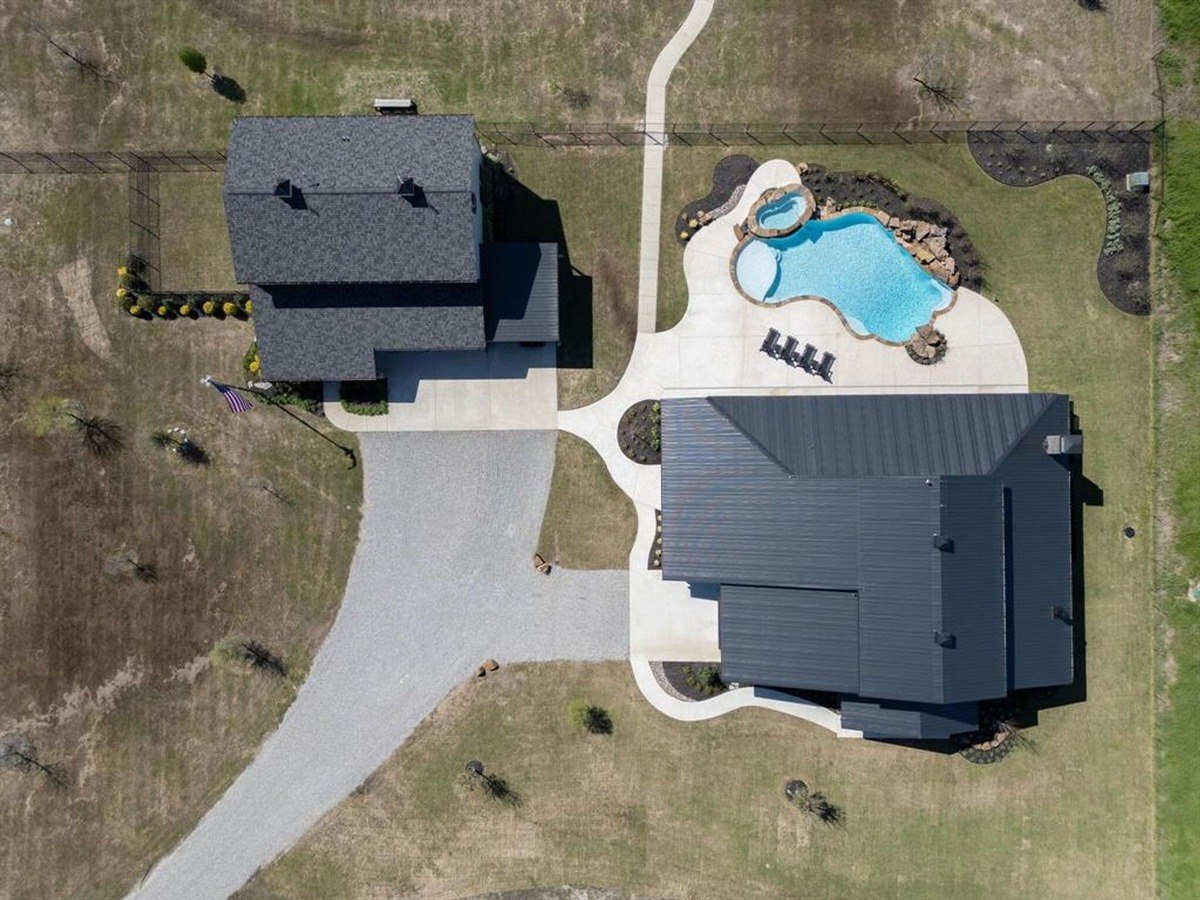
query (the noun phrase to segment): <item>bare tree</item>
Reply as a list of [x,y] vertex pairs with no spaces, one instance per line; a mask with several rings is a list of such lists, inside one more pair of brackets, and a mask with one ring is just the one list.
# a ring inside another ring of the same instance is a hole
[[9,734],[0,739],[0,772],[8,772],[41,774],[57,786],[65,785],[65,778],[62,772],[55,766],[42,760],[35,746],[25,736],[18,734]]
[[64,414],[80,434],[84,447],[98,457],[110,457],[122,448],[123,444],[120,426],[112,420],[99,416],[78,415],[68,410],[64,410]]
[[516,806],[522,805],[522,798],[508,783],[504,778],[486,771],[483,763],[476,760],[470,760],[466,765],[461,777],[463,785],[468,791],[480,793],[487,798],[496,802]]
[[832,803],[823,793],[811,791],[804,781],[797,779],[786,782],[784,794],[787,800],[805,815],[824,824],[833,825],[843,824],[843,815],[841,809]]
[[29,23],[29,30],[39,37],[48,45],[68,59],[78,70],[83,75],[89,75],[109,85],[117,85],[116,81],[98,65],[87,59],[82,50],[69,47],[59,38],[55,37],[37,23]]
[[953,110],[962,113],[967,112],[964,108],[967,97],[967,85],[965,77],[950,67],[941,52],[928,52],[922,56],[918,70],[912,80],[918,84],[918,97],[924,101],[932,101],[940,112]]

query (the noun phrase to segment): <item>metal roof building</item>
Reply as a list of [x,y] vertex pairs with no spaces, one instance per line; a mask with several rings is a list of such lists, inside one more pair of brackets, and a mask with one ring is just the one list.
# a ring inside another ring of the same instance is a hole
[[233,122],[223,191],[236,277],[250,288],[264,377],[280,380],[360,380],[377,378],[376,352],[483,349],[488,341],[557,341],[557,249],[554,245],[516,244],[482,250],[481,152],[471,116],[243,117]]
[[1022,688],[1070,683],[1073,677],[1070,467],[1061,444],[1046,439],[1070,434],[1070,403],[1063,395],[977,394],[807,397],[722,397],[665,400],[662,405],[664,578],[719,586],[719,633],[723,674],[727,681],[841,693],[843,724],[875,737],[910,738],[940,737],[974,728],[977,703]]

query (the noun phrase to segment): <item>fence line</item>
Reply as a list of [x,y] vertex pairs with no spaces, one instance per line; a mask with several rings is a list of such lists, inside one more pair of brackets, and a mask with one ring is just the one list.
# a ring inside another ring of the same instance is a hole
[[159,291],[161,284],[159,174],[143,167],[129,172],[129,251],[135,265],[139,263],[140,274],[152,291]]
[[[478,122],[476,128],[481,141],[497,146],[569,147],[616,146],[641,147],[647,140],[685,146],[714,146],[895,145],[960,143],[969,140],[1020,140],[1077,143],[1109,141],[1151,142],[1162,127],[1162,121],[1000,121],[951,120],[923,122],[728,123],[670,123],[648,127],[641,123],[584,123]],[[225,150],[0,151],[0,174],[104,174],[143,171],[162,173],[223,171],[226,160]]]

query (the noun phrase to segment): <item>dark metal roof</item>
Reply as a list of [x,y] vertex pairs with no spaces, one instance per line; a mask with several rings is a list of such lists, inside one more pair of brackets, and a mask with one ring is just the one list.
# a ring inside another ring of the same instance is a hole
[[[241,283],[280,284],[355,282],[474,282],[479,280],[476,192],[481,155],[471,116],[366,117],[245,117],[234,120],[229,146],[224,192],[236,277]],[[400,181],[411,178],[420,190],[415,199],[400,195]]]
[[891,703],[844,699],[840,706],[843,727],[863,732],[863,737],[881,739],[944,739],[956,734],[974,730],[978,725],[978,702],[939,705]]
[[[697,582],[848,591],[858,594],[858,630],[852,642],[841,632],[828,632],[841,654],[858,653],[858,693],[863,697],[942,704],[1004,695],[1010,685],[1069,683],[1072,665],[1070,627],[1048,615],[1051,603],[1071,608],[1069,472],[1040,446],[1045,434],[1069,431],[1069,400],[1061,395],[999,395],[752,397],[666,400],[663,404],[663,577]],[[722,622],[721,641],[739,643],[738,666],[750,666],[748,643],[735,636],[744,622]],[[828,689],[795,670],[772,686]],[[755,665],[782,671],[774,645],[764,642]]]
[[263,377],[275,380],[359,380],[376,378],[376,351],[469,350],[484,349],[482,296],[479,285],[364,285],[250,286]]
[[558,342],[559,332],[558,245],[553,243],[499,243],[483,245],[483,270],[486,336],[489,342]]
[[722,675],[726,681],[765,685],[785,686],[799,683],[815,690],[857,693],[859,688],[858,657],[858,597],[852,592],[820,591],[741,585],[721,585],[719,621]]

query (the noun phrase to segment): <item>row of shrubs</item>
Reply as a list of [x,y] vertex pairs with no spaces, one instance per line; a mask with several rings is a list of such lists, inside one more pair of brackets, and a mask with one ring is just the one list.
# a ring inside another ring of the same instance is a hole
[[118,303],[130,316],[146,319],[156,318],[166,319],[212,317],[217,319],[232,317],[245,320],[253,313],[253,303],[246,294],[207,295],[203,294],[168,294],[151,292],[137,265],[132,260],[117,268],[118,284],[115,295]]
[[1103,250],[1104,255],[1115,255],[1125,248],[1122,234],[1121,205],[1109,177],[1096,165],[1087,166],[1087,174],[1100,190],[1106,205],[1106,229]]

